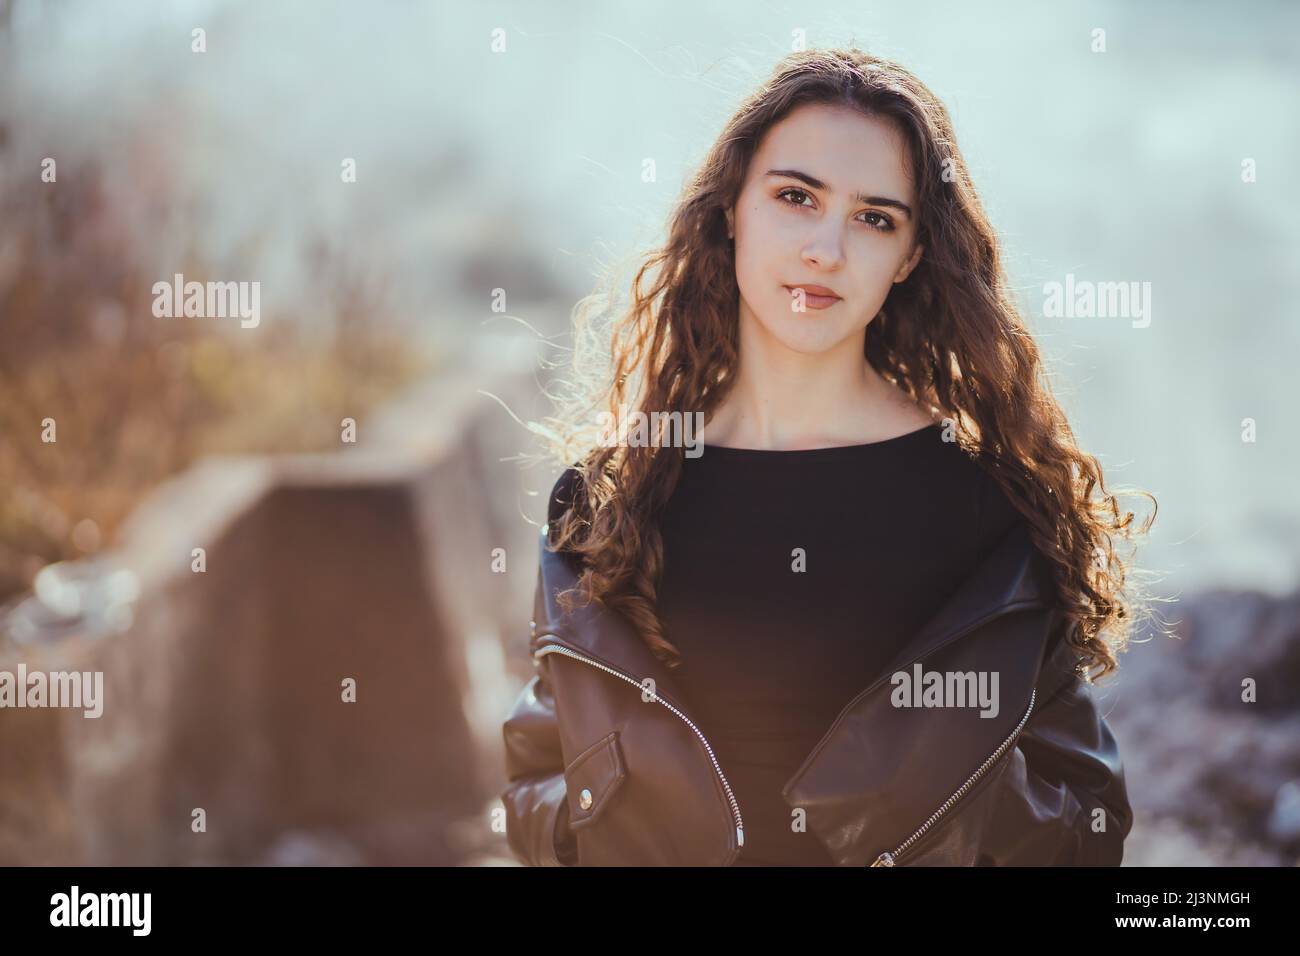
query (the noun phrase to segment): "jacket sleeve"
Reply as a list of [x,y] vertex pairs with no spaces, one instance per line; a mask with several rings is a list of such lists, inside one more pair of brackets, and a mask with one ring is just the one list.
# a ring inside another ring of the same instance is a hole
[[1134,822],[1117,742],[1098,708],[1093,686],[1075,671],[1078,653],[1062,638],[1044,663],[1035,710],[1016,743],[1000,785],[979,861],[982,866],[1119,866],[1123,855],[1123,844]]
[[522,863],[531,866],[563,866],[576,864],[576,844],[569,828],[566,784],[555,721],[554,700],[548,685],[540,672],[523,688],[504,726],[507,784],[502,794],[508,845]]
[[534,659],[536,672],[519,694],[503,726],[507,784],[502,794],[508,845],[522,863],[532,866],[571,866],[577,863],[576,839],[569,827],[569,822],[564,764],[552,689],[545,676],[544,662]]

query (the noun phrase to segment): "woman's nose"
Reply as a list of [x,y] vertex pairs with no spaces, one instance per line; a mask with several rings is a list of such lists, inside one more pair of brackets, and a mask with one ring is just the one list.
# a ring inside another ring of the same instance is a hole
[[804,261],[823,269],[835,269],[844,262],[844,247],[842,229],[837,225],[833,225],[829,221],[815,228],[804,247],[802,254]]

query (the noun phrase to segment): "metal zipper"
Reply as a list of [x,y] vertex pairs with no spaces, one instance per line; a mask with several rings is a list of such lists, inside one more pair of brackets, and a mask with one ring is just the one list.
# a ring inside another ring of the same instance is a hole
[[1031,693],[1031,699],[1028,707],[1019,724],[994,752],[919,828],[891,852],[882,852],[870,866],[897,866],[899,857],[904,853],[968,792],[973,785],[1003,754],[1019,734],[1027,722],[1035,704],[1036,688]]
[[[696,725],[675,706],[652,692],[653,698],[683,720],[695,734],[704,746],[714,769],[726,793],[735,824],[736,852],[744,845],[743,821],[736,798],[708,741]],[[549,653],[559,653],[588,664],[629,682],[644,692],[644,685],[631,676],[607,665],[584,656],[563,645],[548,643],[533,653],[534,658],[539,658]]]

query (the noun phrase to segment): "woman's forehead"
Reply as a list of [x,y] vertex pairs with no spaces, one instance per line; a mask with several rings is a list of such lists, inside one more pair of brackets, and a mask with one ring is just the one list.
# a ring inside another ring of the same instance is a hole
[[906,200],[910,196],[911,174],[906,140],[893,122],[847,107],[824,104],[810,104],[797,108],[767,131],[751,165],[751,178],[762,180],[773,170],[798,170],[822,182],[831,195],[849,197],[855,194],[894,196]]

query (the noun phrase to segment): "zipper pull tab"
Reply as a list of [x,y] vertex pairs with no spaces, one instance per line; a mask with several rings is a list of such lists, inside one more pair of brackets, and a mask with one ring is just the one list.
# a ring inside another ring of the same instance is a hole
[[889,851],[882,853],[870,866],[877,867],[884,866],[891,867],[895,866],[894,857]]

